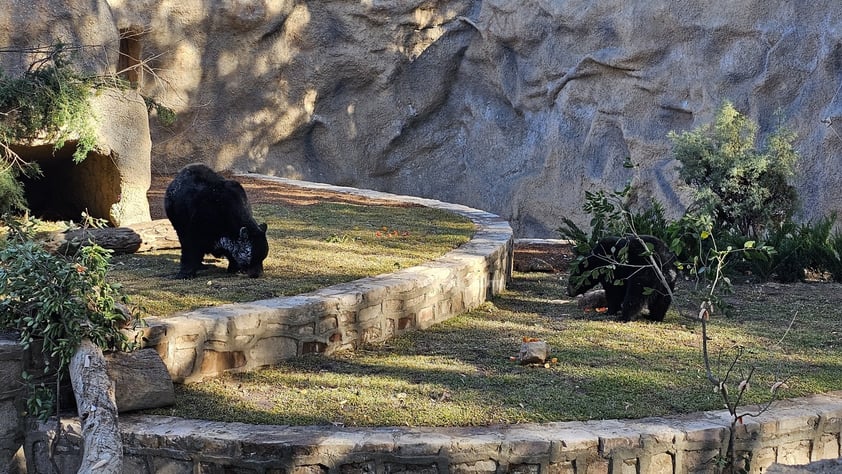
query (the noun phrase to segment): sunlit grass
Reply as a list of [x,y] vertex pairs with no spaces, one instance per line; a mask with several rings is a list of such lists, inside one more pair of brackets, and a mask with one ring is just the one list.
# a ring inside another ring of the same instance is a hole
[[[659,416],[722,408],[722,402],[706,379],[700,351],[701,333],[699,323],[685,316],[697,307],[685,289],[679,289],[679,302],[661,324],[643,320],[624,324],[607,315],[583,312],[563,295],[565,281],[557,275],[517,274],[509,291],[480,308],[424,330],[406,333],[384,344],[328,356],[309,356],[287,361],[272,369],[246,374],[230,374],[198,384],[178,387],[177,407],[155,412],[187,417],[278,424],[411,425],[445,426]],[[729,315],[715,315],[709,333],[713,368],[720,378],[734,361],[737,346],[745,349],[729,380],[733,387],[756,366],[746,403],[762,403],[769,399],[771,383],[786,378],[788,387],[783,396],[792,397],[842,389],[842,364],[837,309],[842,301],[842,286],[835,284],[774,286],[737,286]],[[525,336],[546,340],[556,360],[546,366],[522,366],[513,360]]]
[[467,219],[444,211],[422,207],[397,207],[365,206],[325,202],[306,206],[256,205],[254,211],[256,220],[267,223],[270,252],[264,263],[264,276],[256,279],[226,273],[227,260],[207,257],[208,268],[200,271],[194,280],[177,280],[170,278],[177,272],[180,252],[176,249],[114,257],[110,277],[124,288],[134,304],[145,309],[148,314],[165,317],[179,311],[234,302],[242,302],[303,293],[327,286],[407,268],[434,259],[468,241],[474,230],[473,224]]

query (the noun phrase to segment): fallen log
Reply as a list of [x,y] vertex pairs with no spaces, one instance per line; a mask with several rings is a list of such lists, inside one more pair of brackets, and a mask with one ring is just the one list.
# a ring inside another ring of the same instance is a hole
[[100,348],[87,339],[84,339],[70,361],[69,371],[81,423],[84,452],[82,462],[78,472],[122,473],[123,455],[122,442],[118,426],[114,386],[107,373],[105,359]]
[[116,255],[151,251],[165,249],[179,248],[180,244],[176,233],[168,219],[160,219],[151,221],[115,228],[93,228],[79,229],[63,232],[56,232],[50,235],[46,246],[56,252],[64,254],[73,253],[78,250],[79,246],[92,242],[104,248],[113,250]]
[[175,403],[174,389],[172,380],[167,368],[156,351],[152,347],[131,352],[116,352],[106,354],[107,372],[115,386],[115,393],[116,405],[119,413],[136,410],[169,406]]

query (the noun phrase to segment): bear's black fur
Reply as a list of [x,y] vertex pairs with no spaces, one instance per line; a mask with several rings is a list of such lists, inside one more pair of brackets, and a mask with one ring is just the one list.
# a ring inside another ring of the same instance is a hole
[[[674,264],[676,257],[663,241],[654,236],[644,235],[636,236],[631,235],[622,237],[612,236],[601,239],[588,255],[583,258],[571,271],[568,287],[568,295],[573,296],[583,294],[600,283],[605,291],[609,314],[615,314],[622,309],[621,321],[629,321],[639,313],[645,304],[649,311],[647,318],[656,321],[662,321],[671,303],[671,297],[651,265],[647,249],[651,246],[651,254],[663,274],[670,290],[674,289],[678,273]],[[594,273],[592,271],[602,267],[610,267]],[[650,294],[646,294],[646,287],[653,290]]]
[[182,169],[167,188],[164,201],[166,214],[177,233],[181,246],[181,263],[177,278],[193,278],[201,267],[204,255],[209,253],[217,257],[227,257],[229,264],[228,273],[242,272],[253,278],[263,274],[263,261],[269,253],[266,235],[267,224],[259,224],[254,220],[245,190],[237,181],[225,179],[203,164],[191,164]]

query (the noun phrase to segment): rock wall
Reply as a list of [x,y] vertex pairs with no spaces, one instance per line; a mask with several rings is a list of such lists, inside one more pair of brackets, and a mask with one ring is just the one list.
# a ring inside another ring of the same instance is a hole
[[[337,0],[100,0],[92,2],[98,11],[110,11],[118,31],[133,34],[132,40],[150,67],[140,80],[140,90],[180,113],[176,126],[153,128],[153,171],[170,172],[191,161],[203,161],[213,166],[434,198],[488,210],[510,220],[518,237],[553,237],[562,215],[585,223],[581,208],[584,190],[612,189],[632,179],[640,199],[658,198],[675,214],[683,209],[686,193],[678,186],[667,131],[687,130],[707,122],[726,98],[759,123],[765,133],[780,122],[798,133],[797,147],[803,158],[795,182],[803,199],[803,219],[815,218],[840,208],[841,177],[838,163],[842,148],[842,12],[833,1],[764,0],[695,2],[687,0],[656,0],[647,2],[516,0],[369,0],[355,3]],[[626,156],[641,166],[631,171],[621,166]]]

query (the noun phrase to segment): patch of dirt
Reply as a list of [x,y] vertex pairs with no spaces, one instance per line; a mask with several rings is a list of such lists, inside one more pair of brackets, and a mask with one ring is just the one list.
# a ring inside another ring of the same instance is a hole
[[[255,178],[239,176],[235,177],[229,172],[220,173],[227,178],[239,181],[245,189],[251,204],[271,203],[304,206],[326,201],[350,204],[387,206],[398,207],[412,207],[418,205],[409,203],[382,199],[376,199],[350,194],[326,190],[310,189]],[[157,219],[166,218],[164,207],[164,195],[166,188],[175,176],[173,173],[168,175],[153,175],[150,189],[147,193],[150,207],[151,219]]]
[[559,273],[567,270],[570,263],[575,257],[572,245],[568,244],[548,243],[517,243],[514,248],[513,261],[513,267],[515,271],[527,273],[532,272]]

